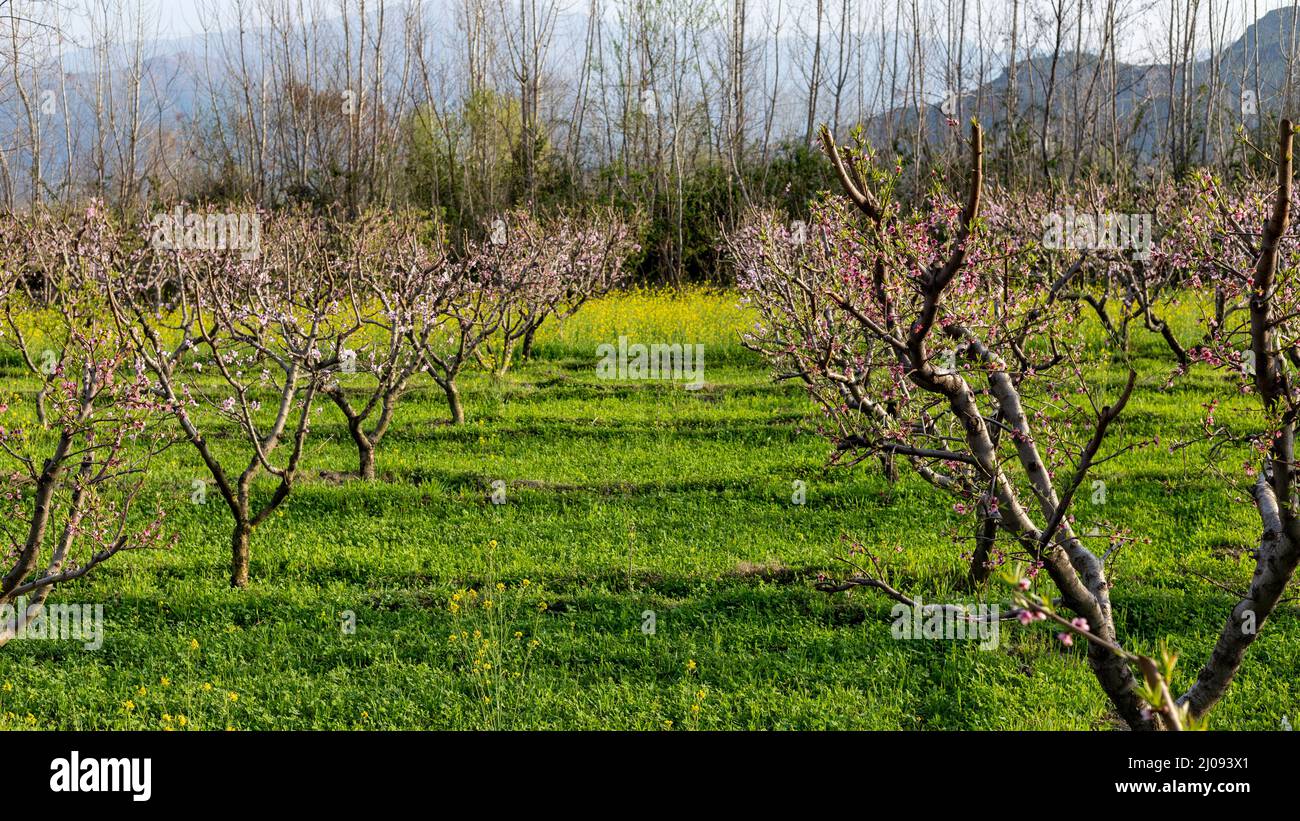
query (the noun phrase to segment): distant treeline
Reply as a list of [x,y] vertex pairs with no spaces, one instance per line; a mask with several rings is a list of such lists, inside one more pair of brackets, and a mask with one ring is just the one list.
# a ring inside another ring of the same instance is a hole
[[814,140],[823,122],[844,142],[857,127],[883,159],[904,169],[896,182],[923,194],[965,163],[960,124],[976,117],[985,125],[987,182],[992,186],[1064,193],[1097,184],[1120,190],[1211,163],[1228,169],[1267,163],[1249,142],[1300,101],[1297,22],[1291,0],[1245,4],[1232,0],[1180,0],[1155,8],[1144,0],[769,0],[228,0],[203,8],[193,35],[165,41],[145,0],[74,0],[69,4],[0,4],[0,203],[11,210],[97,200],[125,215],[146,217],[180,203],[308,207],[354,215],[377,209],[426,211],[451,230],[453,244],[481,236],[498,213],[520,208],[536,213],[614,207],[643,227],[635,278],[642,283],[717,282],[728,277],[718,258],[719,237],[751,207],[775,207],[797,220],[818,191],[835,187],[834,173]]

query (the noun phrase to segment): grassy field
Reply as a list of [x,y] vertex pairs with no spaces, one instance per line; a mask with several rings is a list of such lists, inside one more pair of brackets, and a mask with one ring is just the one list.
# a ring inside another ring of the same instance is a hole
[[[354,468],[355,455],[334,407],[321,407],[303,482],[281,512],[253,535],[252,586],[240,592],[226,587],[230,517],[213,491],[204,505],[191,504],[192,480],[206,477],[191,448],[182,444],[163,454],[148,478],[148,492],[172,510],[167,526],[182,535],[176,550],[120,556],[87,579],[57,590],[52,601],[105,603],[106,638],[98,652],[71,642],[15,641],[0,650],[0,729],[434,729],[490,727],[556,729],[1100,729],[1118,727],[1078,648],[1064,648],[1046,630],[1004,626],[995,652],[964,641],[897,641],[890,636],[890,602],[869,592],[829,595],[812,589],[818,573],[840,573],[835,557],[845,533],[887,554],[898,583],[932,601],[968,601],[959,588],[971,524],[909,474],[891,488],[874,463],[827,471],[828,446],[816,431],[819,415],[797,385],[773,384],[763,365],[737,344],[747,320],[732,294],[693,292],[682,298],[629,294],[596,303],[541,337],[536,357],[498,382],[474,372],[464,382],[468,425],[447,426],[441,391],[423,385],[406,400],[378,458],[382,482],[334,481],[319,473]],[[1182,654],[1176,686],[1188,685],[1234,599],[1197,575],[1244,588],[1259,522],[1248,504],[1230,500],[1193,446],[1176,453],[1146,448],[1104,465],[1105,509],[1078,508],[1153,541],[1121,552],[1111,571],[1120,639],[1147,651],[1163,638]],[[1210,726],[1221,729],[1276,729],[1284,716],[1300,721],[1300,621],[1291,602],[1270,621]],[[707,345],[706,387],[694,393],[670,383],[597,381],[594,347],[623,334],[646,341],[696,341]],[[1140,390],[1114,432],[1116,443],[1157,433],[1167,440],[1195,437],[1213,374],[1197,372],[1164,390]],[[1144,383],[1163,386],[1170,361],[1156,338],[1138,334]],[[791,503],[793,481],[807,482],[806,505]],[[506,504],[488,499],[495,480],[506,481]]]

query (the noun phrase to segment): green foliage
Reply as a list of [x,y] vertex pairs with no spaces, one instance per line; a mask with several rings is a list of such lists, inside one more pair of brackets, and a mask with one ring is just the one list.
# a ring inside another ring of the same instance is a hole
[[552,159],[548,140],[544,133],[526,134],[518,101],[486,88],[468,97],[460,106],[450,109],[426,105],[415,110],[407,120],[408,157],[405,172],[406,193],[412,202],[438,210],[456,233],[481,231],[482,221],[524,200],[529,193],[526,189],[524,155],[526,138],[532,140],[536,176],[546,178],[551,172]]
[[[174,447],[155,460],[144,497],[165,504],[181,544],[174,550],[124,556],[54,594],[54,602],[105,602],[105,648],[92,653],[71,642],[14,641],[0,651],[0,727],[48,729],[478,728],[637,729],[1082,729],[1118,727],[1086,663],[1082,642],[1065,649],[1048,630],[1004,626],[998,651],[980,651],[975,643],[892,639],[889,601],[869,591],[831,596],[812,589],[818,573],[836,574],[842,533],[880,548],[897,583],[930,602],[970,600],[960,589],[971,525],[915,476],[890,487],[873,464],[828,471],[816,412],[797,385],[772,383],[762,364],[735,342],[747,319],[732,295],[689,293],[668,300],[643,294],[598,301],[562,326],[543,327],[535,358],[502,380],[470,373],[463,386],[471,424],[447,427],[440,391],[422,382],[402,408],[379,460],[379,483],[318,476],[355,459],[342,423],[330,407],[319,411],[301,490],[254,535],[253,585],[243,592],[226,587],[228,515],[211,492],[205,505],[191,505],[192,481],[206,475],[189,448]],[[1200,575],[1241,587],[1249,578],[1258,518],[1201,468],[1206,453],[1195,447],[1134,449],[1105,465],[1106,508],[1079,507],[1080,528],[1107,521],[1153,540],[1121,550],[1113,560],[1115,614],[1120,634],[1137,649],[1167,645],[1182,655],[1172,685],[1184,690],[1220,629],[1232,598]],[[1300,624],[1292,605],[1271,617],[1210,726],[1219,729],[1271,729],[1300,714]],[[448,608],[457,592],[497,588],[528,592],[495,630],[506,641],[540,642],[530,653],[505,647],[505,667],[525,679],[506,712],[485,711],[481,686],[505,688],[504,679],[476,683],[449,637],[460,618]],[[680,342],[692,327],[706,346],[706,386],[695,393],[668,382],[609,382],[594,378],[595,346],[618,334]],[[1115,448],[1159,433],[1168,442],[1194,438],[1215,374],[1197,369],[1165,390],[1140,390],[1114,430]],[[1171,364],[1159,338],[1135,336],[1143,384],[1162,386]],[[18,363],[6,360],[5,389],[31,394]],[[791,505],[791,482],[807,481],[807,505]],[[491,481],[507,481],[506,504],[489,503]],[[234,444],[219,426],[210,435],[218,450]],[[646,610],[656,612],[655,633],[642,632]]]

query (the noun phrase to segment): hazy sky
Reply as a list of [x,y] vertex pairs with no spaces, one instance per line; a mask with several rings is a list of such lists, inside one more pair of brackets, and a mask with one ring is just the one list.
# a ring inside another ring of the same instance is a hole
[[[1128,9],[1128,23],[1118,34],[1122,55],[1131,61],[1146,61],[1165,48],[1166,28],[1171,6],[1186,0],[1121,0],[1121,6]],[[237,0],[120,0],[127,7],[142,6],[148,18],[156,19],[160,39],[199,33],[203,8],[226,17]],[[1239,36],[1248,23],[1272,9],[1291,6],[1295,0],[1220,0],[1215,6],[1231,9],[1228,25],[1230,39]],[[795,11],[809,6],[816,0],[748,0],[753,13],[760,15],[781,5],[787,21],[804,19],[808,16]],[[78,39],[89,33],[90,23],[84,11],[78,12],[84,0],[56,0],[65,9],[64,24]],[[973,16],[977,7],[991,24],[1010,15],[1011,0],[966,0],[968,14]],[[892,11],[900,0],[849,0],[872,19],[878,17],[883,4],[886,19],[894,19]],[[1026,16],[1025,8],[1045,15],[1056,1],[1072,7],[1077,0],[1020,0],[1022,19]],[[304,6],[320,5],[329,17],[338,16],[339,0],[305,0]],[[946,0],[918,0],[924,14],[928,6],[937,17]],[[556,0],[562,7],[577,11],[587,8],[589,0]],[[11,0],[20,11],[24,6],[37,7],[51,0]],[[390,9],[403,5],[407,0],[389,0]],[[1203,8],[1200,32],[1206,31],[1206,13]],[[713,0],[723,6],[729,6],[732,0]],[[372,9],[378,7],[378,0],[366,3]],[[913,0],[901,0],[905,9]],[[439,0],[450,4],[457,0]],[[514,0],[502,0],[509,6]],[[348,6],[356,9],[355,0]],[[828,6],[838,6],[833,0]]]

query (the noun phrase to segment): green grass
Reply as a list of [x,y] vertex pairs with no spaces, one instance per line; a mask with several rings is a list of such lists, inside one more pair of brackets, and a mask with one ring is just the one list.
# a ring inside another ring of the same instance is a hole
[[[305,479],[284,508],[253,535],[252,587],[237,592],[226,587],[229,515],[212,491],[205,506],[189,504],[192,480],[206,475],[187,445],[166,451],[147,476],[147,493],[165,504],[181,543],[172,551],[122,555],[85,580],[58,589],[52,601],[105,603],[106,639],[95,653],[71,642],[14,641],[0,651],[0,728],[153,729],[184,724],[186,729],[421,728],[688,729],[1086,729],[1118,726],[1078,647],[1064,649],[1046,629],[1004,626],[997,651],[981,651],[974,642],[893,640],[889,601],[869,592],[829,595],[812,589],[818,573],[840,573],[835,557],[845,533],[885,553],[898,583],[932,601],[969,600],[958,588],[972,524],[915,476],[890,487],[874,464],[829,470],[817,412],[796,385],[773,385],[763,365],[735,342],[747,319],[730,294],[696,294],[672,302],[642,295],[598,302],[540,338],[536,358],[497,383],[477,372],[463,383],[469,425],[447,427],[441,392],[423,385],[408,397],[378,457],[382,483],[330,482],[318,471],[354,469],[355,455],[334,408],[323,407],[311,441]],[[1255,542],[1259,520],[1203,470],[1204,452],[1146,448],[1106,464],[1099,475],[1109,484],[1105,511],[1078,506],[1080,521],[1101,517],[1152,541],[1123,551],[1112,570],[1118,631],[1125,644],[1147,651],[1164,638],[1183,655],[1175,686],[1186,688],[1234,600],[1195,574],[1244,587],[1252,562],[1231,555]],[[1292,602],[1270,620],[1210,726],[1225,729],[1272,729],[1300,718],[1300,624]],[[1116,444],[1157,433],[1166,441],[1195,436],[1214,374],[1198,372],[1162,390],[1170,359],[1157,340],[1135,331],[1144,385],[1115,429]],[[649,341],[705,342],[707,388],[688,393],[680,385],[597,381],[594,347],[620,333]],[[494,672],[478,675],[458,636],[478,628],[493,642]],[[468,588],[495,598],[494,609],[449,607]],[[507,504],[490,504],[493,480],[507,481]],[[807,482],[807,504],[791,504],[793,481]],[[642,633],[644,611],[656,613],[655,634]],[[355,633],[341,629],[347,613],[355,615]]]

